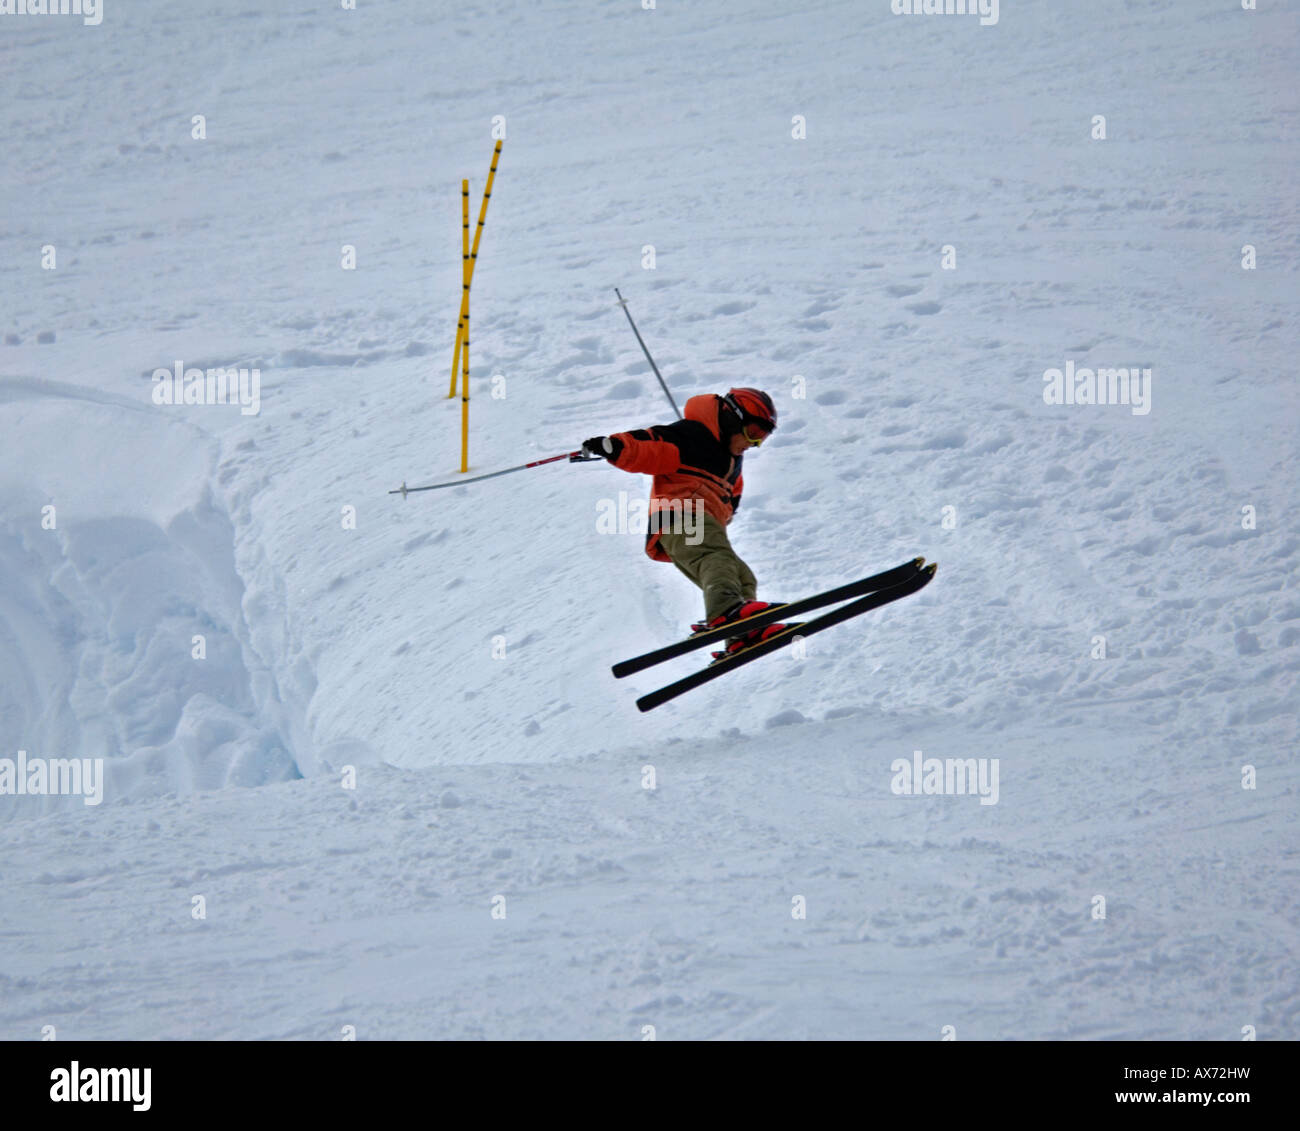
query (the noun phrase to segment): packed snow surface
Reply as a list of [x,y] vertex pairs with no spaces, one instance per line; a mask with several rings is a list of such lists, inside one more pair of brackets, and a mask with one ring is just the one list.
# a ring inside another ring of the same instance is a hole
[[[98,26],[74,16],[0,16],[5,161],[0,169],[0,759],[103,759],[103,804],[72,796],[0,795],[0,1035],[6,1039],[305,1038],[707,1038],[1051,1038],[1300,1039],[1297,412],[1297,0],[1241,7],[1212,0],[1001,3],[998,17],[895,15],[888,1],[597,1],[216,5],[108,1]],[[568,462],[406,499],[389,491],[458,477],[461,403],[447,395],[461,280],[461,178],[476,221],[496,130],[505,136],[472,287],[471,473],[574,450],[586,437],[671,421],[673,413],[614,299],[619,286],[677,401],[743,384],[772,392],[781,425],[751,456],[732,538],[769,600],[792,599],[922,554],[941,565],[928,589],[641,715],[634,699],[701,664],[701,653],[617,682],[608,665],[681,635],[702,610],[697,590],[641,550],[646,479]],[[158,404],[158,369],[256,370],[256,404]],[[1142,404],[1046,404],[1046,371],[1150,370]],[[997,794],[899,792],[915,753],[997,767]]]

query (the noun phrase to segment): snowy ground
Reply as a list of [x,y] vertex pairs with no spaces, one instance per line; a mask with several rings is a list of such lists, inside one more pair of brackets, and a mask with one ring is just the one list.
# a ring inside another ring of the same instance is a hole
[[[0,229],[0,757],[105,758],[105,802],[0,795],[0,1037],[230,1038],[443,1037],[756,1038],[1054,1038],[1300,1038],[1297,485],[1297,3],[1002,3],[999,20],[891,15],[888,3],[576,3],[221,9],[154,2],[108,7],[98,28],[71,17],[0,17],[0,66],[21,79],[0,110],[7,150]],[[922,553],[942,566],[926,592],[642,716],[633,700],[699,660],[613,681],[608,664],[682,632],[700,601],[675,571],[642,555],[640,533],[598,534],[599,508],[647,485],[607,467],[563,465],[402,501],[387,491],[455,474],[460,405],[445,398],[458,286],[460,177],[481,194],[498,114],[508,127],[474,287],[472,468],[480,472],[573,448],[588,435],[669,420],[671,413],[612,295],[619,284],[677,398],[753,383],[775,394],[782,427],[746,464],[747,493],[732,536],[769,598],[793,597]],[[174,364],[259,366],[261,407],[154,405],[151,373]],[[1064,365],[1151,367],[1152,408],[1044,404],[1042,374]],[[890,764],[913,754],[1000,760],[1000,798],[895,795]]]

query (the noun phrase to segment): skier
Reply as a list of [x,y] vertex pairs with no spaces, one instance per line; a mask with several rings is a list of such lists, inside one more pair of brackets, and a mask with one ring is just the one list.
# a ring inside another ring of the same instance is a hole
[[[595,437],[584,442],[583,450],[627,472],[653,474],[646,551],[653,560],[670,561],[704,592],[705,621],[695,628],[715,628],[769,609],[772,603],[756,600],[756,577],[731,547],[725,530],[740,503],[743,489],[742,465],[744,452],[761,445],[777,426],[777,413],[770,395],[756,388],[731,388],[726,395],[706,394],[690,398],[686,403],[683,419],[667,425]],[[736,653],[783,630],[787,626],[773,623],[729,639],[726,653]],[[687,533],[678,517],[686,507],[692,509],[703,530]]]

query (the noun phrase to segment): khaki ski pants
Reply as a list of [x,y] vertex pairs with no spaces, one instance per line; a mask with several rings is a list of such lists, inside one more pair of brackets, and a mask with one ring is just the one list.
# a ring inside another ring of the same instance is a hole
[[724,525],[711,515],[705,513],[701,523],[703,538],[698,529],[690,540],[697,544],[688,544],[688,534],[668,530],[660,535],[659,545],[673,562],[675,566],[703,591],[706,620],[711,620],[743,601],[756,599],[756,579],[749,567],[738,557],[730,544]]

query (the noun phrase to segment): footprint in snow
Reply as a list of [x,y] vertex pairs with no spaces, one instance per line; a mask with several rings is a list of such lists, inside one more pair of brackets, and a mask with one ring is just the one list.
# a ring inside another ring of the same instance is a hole
[[632,400],[641,396],[643,387],[641,381],[629,379],[617,383],[608,390],[605,399],[622,400]]
[[967,442],[967,435],[963,432],[955,430],[939,433],[924,440],[921,445],[921,450],[931,450],[952,449],[964,447]]

